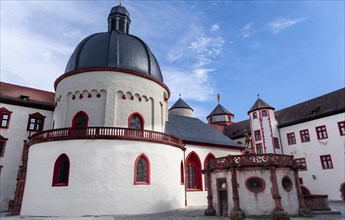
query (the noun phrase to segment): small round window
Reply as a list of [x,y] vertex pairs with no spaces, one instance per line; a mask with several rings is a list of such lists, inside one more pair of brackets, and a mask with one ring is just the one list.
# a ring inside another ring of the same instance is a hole
[[289,192],[290,190],[291,192],[292,187],[292,183],[291,179],[287,176],[283,177],[282,181],[282,185],[285,191]]
[[263,179],[259,177],[251,177],[246,180],[246,184],[245,185],[248,190],[252,192],[257,193],[264,191],[265,187],[265,183],[264,179]]

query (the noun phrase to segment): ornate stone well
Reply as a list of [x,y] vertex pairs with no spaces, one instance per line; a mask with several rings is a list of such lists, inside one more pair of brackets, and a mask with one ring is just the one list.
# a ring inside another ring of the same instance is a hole
[[290,219],[291,215],[311,216],[311,212],[306,206],[299,182],[298,169],[299,167],[294,164],[293,160],[293,156],[273,154],[248,154],[244,155],[231,155],[210,160],[206,168],[202,171],[208,179],[208,206],[205,211],[205,215],[209,215],[230,216],[231,220],[243,219],[247,216],[272,216],[273,219]]

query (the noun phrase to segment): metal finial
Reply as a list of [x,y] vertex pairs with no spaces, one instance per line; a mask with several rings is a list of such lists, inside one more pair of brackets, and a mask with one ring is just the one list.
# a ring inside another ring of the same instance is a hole
[[260,97],[260,96],[261,95],[257,94],[259,100]]
[[179,98],[181,98],[181,94],[179,94]]
[[122,5],[122,0],[119,0],[118,2],[121,7]]
[[218,104],[220,103],[220,94],[218,92],[217,96]]

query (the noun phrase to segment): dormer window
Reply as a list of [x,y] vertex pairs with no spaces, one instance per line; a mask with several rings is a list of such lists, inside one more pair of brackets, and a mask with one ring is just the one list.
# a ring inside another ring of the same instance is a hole
[[267,110],[262,110],[262,115],[263,117],[267,117]]
[[29,96],[24,95],[20,95],[20,99],[23,101],[29,101]]

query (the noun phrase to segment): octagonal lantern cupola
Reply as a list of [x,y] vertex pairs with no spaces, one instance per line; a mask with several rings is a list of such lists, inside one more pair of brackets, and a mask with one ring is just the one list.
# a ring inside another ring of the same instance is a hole
[[131,22],[129,13],[126,9],[126,8],[119,5],[120,6],[113,7],[108,17],[108,32],[115,31],[113,30],[118,31],[122,33],[128,34],[129,33],[129,29],[130,23]]
[[207,115],[208,124],[211,124],[223,126],[229,125],[234,123],[234,114],[233,114],[220,104],[220,94],[217,94],[218,104],[208,116]]

